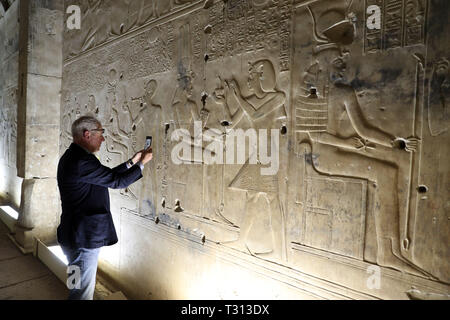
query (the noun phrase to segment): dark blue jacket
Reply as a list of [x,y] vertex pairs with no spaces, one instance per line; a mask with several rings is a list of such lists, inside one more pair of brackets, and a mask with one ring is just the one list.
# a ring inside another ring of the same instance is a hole
[[102,165],[95,155],[89,153],[77,144],[72,143],[61,158],[58,165],[57,177],[58,185],[61,197],[62,209],[61,221],[57,231],[58,242],[62,245],[73,248],[97,248],[114,244],[118,241],[110,210],[110,202],[108,188],[119,189],[125,188],[142,177],[141,169],[137,164],[127,169],[126,162],[112,169]]

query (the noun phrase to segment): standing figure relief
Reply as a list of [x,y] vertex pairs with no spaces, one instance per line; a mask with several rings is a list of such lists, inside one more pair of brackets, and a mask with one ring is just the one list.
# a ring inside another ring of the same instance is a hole
[[194,73],[190,70],[188,71],[179,73],[177,81],[178,81],[178,85],[175,90],[174,95],[172,101],[172,106],[173,116],[175,123],[175,129],[184,129],[188,131],[193,134],[193,123],[199,120],[200,118],[197,107],[197,105],[193,99],[193,87],[192,82],[194,77]]
[[[186,70],[181,66],[181,70],[178,75],[178,85],[175,90],[171,105],[172,118],[174,122],[175,133],[171,136],[173,140],[181,140],[180,142],[185,146],[194,149],[191,153],[192,157],[187,156],[183,153],[183,157],[180,157],[179,152],[174,152],[173,156],[178,157],[181,162],[190,162],[203,163],[203,159],[195,156],[197,154],[201,155],[204,150],[202,143],[202,139],[201,135],[205,134],[207,129],[206,126],[208,119],[208,110],[203,108],[199,111],[197,104],[193,98],[193,92],[194,88],[192,83],[195,75],[191,70]],[[196,123],[201,123],[201,130],[195,130]]]
[[[156,80],[152,79],[146,83],[144,90],[145,91],[143,96],[137,99],[132,99],[132,103],[136,102],[139,104],[137,114],[133,119],[132,129],[135,133],[136,138],[135,140],[140,142],[145,141],[145,137],[149,135],[156,136],[157,131],[155,134],[151,134],[145,130],[154,130],[160,126],[160,114],[162,109],[161,105],[155,103],[154,101],[155,93],[157,89],[158,85]],[[132,145],[135,150],[142,146],[138,145]]]
[[[284,216],[279,196],[279,184],[278,171],[272,175],[261,175],[262,163],[253,164],[249,163],[249,159],[254,155],[250,154],[236,176],[228,186],[233,189],[246,191],[246,202],[245,209],[242,213],[241,222],[234,221],[233,223],[240,226],[240,237],[234,244],[243,249],[247,250],[252,254],[263,255],[268,258],[280,259],[284,257]],[[229,124],[228,128],[236,129],[245,126],[243,123],[244,117],[250,124],[251,129],[255,129],[258,136],[258,129],[280,129],[287,117],[285,106],[286,97],[284,93],[276,88],[277,84],[276,74],[272,62],[265,58],[249,64],[247,84],[250,95],[244,97],[238,82],[234,79],[222,81],[221,88],[216,89],[213,96],[217,103],[223,106],[224,119],[223,123]],[[268,153],[278,152],[279,148],[278,141],[272,141],[266,134]],[[231,110],[236,110],[232,115]]]
[[158,85],[157,80],[151,79],[145,82],[143,95],[137,98],[131,98],[131,110],[135,110],[135,115],[132,114],[131,134],[133,153],[143,148],[143,144],[147,136],[152,136],[153,140],[152,145],[153,152],[155,156],[153,161],[143,173],[144,179],[136,183],[135,193],[140,195],[140,211],[142,215],[151,214],[156,212],[157,175],[157,171],[161,166],[161,148],[160,143],[161,133],[160,135],[162,120],[162,107],[154,101]]
[[[119,153],[123,162],[131,157],[138,151],[142,149],[146,136],[151,135],[154,141],[153,150],[158,145],[158,141],[161,116],[161,106],[154,103],[153,99],[158,85],[154,79],[149,80],[144,86],[144,92],[142,96],[136,98],[130,97],[127,93],[127,85],[124,81],[122,75],[117,78],[114,68],[111,72],[111,78],[108,84],[108,96],[107,101],[110,101],[109,106],[111,117],[109,122],[110,130],[109,138],[105,137],[108,152]],[[129,187],[125,192],[130,194],[132,198],[137,199],[142,186],[143,181],[139,181]],[[156,183],[154,176],[150,177],[150,184],[153,191]],[[154,204],[152,204],[152,211],[154,211]],[[147,170],[146,175],[150,174]]]
[[[191,69],[189,61],[185,58],[179,63],[178,70],[177,85],[171,103],[170,116],[173,121],[173,131],[170,132],[170,144],[172,147],[168,153],[171,155],[172,162],[177,165],[184,164],[194,164],[201,165],[205,164],[203,157],[204,148],[202,137],[206,129],[206,123],[208,119],[208,111],[204,108],[200,111],[194,99],[193,94],[194,91],[193,82],[195,75]],[[188,167],[181,166],[179,175],[173,177],[170,183],[172,188],[178,190],[173,193],[172,203],[168,205],[173,207],[175,212],[184,212],[198,215],[201,210],[201,205],[190,203],[186,203],[189,197],[203,192],[202,175],[198,173],[198,166]],[[189,183],[191,187],[187,189]],[[162,201],[166,201],[165,196]]]
[[[238,102],[239,107],[236,113],[232,115],[230,109],[227,105],[224,106],[226,113],[234,128],[244,115],[251,123],[254,128],[262,128],[266,129],[275,128],[275,123],[270,125],[262,124],[261,120],[265,120],[266,117],[273,112],[278,112],[273,119],[280,122],[286,119],[286,113],[284,106],[286,98],[284,93],[275,89],[276,84],[275,73],[273,65],[269,60],[261,60],[249,65],[247,87],[253,93],[247,97],[243,97],[238,84],[235,79],[229,81],[225,81],[225,97],[233,96]],[[262,74],[273,74],[273,77],[263,77]]]
[[450,126],[450,109],[449,105],[450,93],[450,61],[446,58],[443,57],[433,64],[432,77],[430,83],[430,90],[428,114],[429,125],[429,129],[432,136],[437,136],[448,131]]
[[105,138],[105,144],[107,152],[114,154],[118,154],[120,157],[120,162],[125,162],[128,158],[129,138],[124,133],[119,123],[119,110],[118,110],[120,99],[118,96],[118,90],[119,78],[115,69],[111,69],[109,73],[109,77],[106,90],[106,105],[104,115],[106,117],[105,126],[106,131]]
[[[194,146],[194,142],[195,138],[194,133],[194,122],[199,121],[200,117],[198,112],[197,105],[193,99],[193,87],[192,82],[195,74],[189,70],[188,71],[178,73],[178,85],[175,90],[171,105],[172,117],[174,121],[175,130],[178,135],[173,138],[178,139],[182,139],[182,143],[186,143],[190,146]],[[189,162],[193,159],[189,157],[184,159],[184,155],[180,160]],[[201,146],[195,146],[197,148],[201,148]]]

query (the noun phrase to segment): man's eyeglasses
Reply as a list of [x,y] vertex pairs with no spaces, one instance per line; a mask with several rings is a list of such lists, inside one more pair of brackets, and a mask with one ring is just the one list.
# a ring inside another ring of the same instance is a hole
[[103,128],[101,129],[93,129],[88,131],[97,131],[102,133],[100,134],[104,134],[105,133],[105,129]]

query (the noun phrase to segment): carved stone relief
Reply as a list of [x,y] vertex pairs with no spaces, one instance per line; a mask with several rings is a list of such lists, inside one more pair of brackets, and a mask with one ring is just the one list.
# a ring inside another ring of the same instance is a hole
[[210,40],[208,44],[208,52],[211,60],[243,53],[264,50],[273,53],[277,55],[281,71],[289,70],[290,54],[290,20],[293,0],[267,1],[235,0],[230,1],[217,1],[209,10],[209,24],[212,29]]
[[81,8],[82,24],[80,31],[66,29],[66,39],[71,39],[65,43],[64,58],[74,57],[85,51],[96,47],[106,42],[114,39],[146,24],[153,20],[158,19],[189,4],[193,3],[194,0],[167,1],[165,0],[140,0],[136,1],[124,0],[98,0],[90,1],[77,0],[73,1],[66,1],[66,7],[70,5],[77,5]]
[[411,193],[409,229],[411,235],[412,243],[409,253],[413,261],[430,271],[435,276],[448,283],[450,276],[450,263],[447,258],[449,254],[449,246],[443,244],[448,243],[449,225],[448,221],[449,205],[448,195],[449,177],[448,157],[449,153],[449,129],[448,99],[449,95],[448,86],[449,81],[448,64],[450,48],[448,41],[441,41],[449,37],[449,29],[441,27],[449,18],[450,3],[446,2],[436,6],[431,1],[428,14],[427,37],[427,58],[422,70],[418,70],[423,81],[418,88],[420,97],[418,102],[423,105],[418,110],[416,129],[421,135],[422,142],[419,157],[415,160],[411,183]]
[[295,205],[303,208],[303,215],[296,218],[297,222],[295,240],[303,245],[362,260],[364,251],[367,202],[368,180],[357,179],[334,175],[330,177],[318,173],[314,168],[314,162],[317,167],[317,159],[313,159],[310,144],[303,143],[298,145],[297,175],[295,179],[297,186],[295,200]]
[[21,179],[17,177],[18,123],[18,116],[17,111],[20,92],[18,88],[19,68],[19,1],[4,1],[0,9],[0,192],[3,201],[7,201],[18,207],[20,202]]
[[7,167],[14,168],[16,164],[17,132],[17,88],[11,88],[4,91],[2,99],[0,99],[2,106],[0,113],[0,161],[4,162]]
[[365,6],[366,10],[366,17],[365,21],[376,24],[373,20],[378,20],[378,26],[374,27],[365,28],[365,41],[364,48],[366,52],[371,53],[401,47],[413,46],[420,44],[425,44],[425,33],[427,5],[428,1],[424,0],[366,0]]
[[[126,190],[111,191],[120,212],[136,215],[140,219],[151,220],[238,252],[301,270],[297,257],[305,253],[337,261],[345,260],[356,266],[370,264],[428,279],[449,283],[446,243],[448,239],[446,214],[448,193],[442,185],[433,189],[426,175],[448,174],[447,165],[432,154],[448,143],[448,107],[449,59],[448,50],[432,56],[426,54],[427,45],[431,51],[442,45],[427,39],[426,25],[429,21],[430,5],[427,0],[345,0],[339,1],[229,0],[208,2],[200,1],[125,1],[107,6],[108,1],[92,1],[83,8],[89,28],[78,34],[69,30],[66,35],[66,60],[64,70],[61,151],[70,143],[70,124],[83,113],[92,113],[101,120],[106,131],[100,159],[111,167],[122,163],[142,148],[146,136],[152,135],[154,159],[144,171],[144,178]],[[261,140],[267,141],[266,157],[277,155],[278,166],[274,174],[263,174],[274,164],[261,158]],[[373,5],[379,9],[380,29],[370,28],[370,21]],[[428,208],[433,208],[440,225],[425,217]],[[423,240],[433,227],[438,237]],[[238,146],[246,151],[243,156],[237,153]],[[115,19],[98,18],[104,14]]]
[[437,136],[444,133],[449,130],[450,124],[450,113],[449,109],[450,89],[450,63],[447,57],[442,57],[437,61],[434,60],[431,73],[431,80],[429,86],[429,107],[428,111],[429,129],[432,136]]
[[[318,3],[298,7],[296,18],[306,24],[311,28],[312,38],[298,33],[295,43],[301,49],[294,59],[296,68],[292,78],[299,80],[298,86],[292,86],[293,119],[297,154],[304,164],[298,164],[303,171],[301,183],[297,182],[303,200],[293,204],[301,214],[301,218],[293,220],[303,224],[302,229],[293,235],[294,242],[321,249],[327,245],[332,247],[334,226],[329,209],[313,210],[308,195],[314,183],[312,177],[318,174],[329,181],[327,185],[333,185],[333,181],[348,177],[367,185],[367,199],[373,199],[373,205],[367,207],[368,212],[361,215],[373,216],[374,234],[367,234],[363,259],[377,264],[419,275],[434,278],[437,274],[411,256],[414,234],[411,226],[416,214],[412,208],[419,186],[416,170],[420,164],[422,137],[420,129],[423,121],[424,68],[423,48],[419,48],[408,56],[408,51],[393,53],[399,57],[403,55],[411,67],[404,77],[410,76],[410,86],[398,87],[412,111],[404,118],[411,125],[400,127],[395,124],[395,114],[403,108],[389,91],[395,87],[393,80],[383,76],[383,87],[376,84],[378,76],[372,77],[364,71],[369,66],[375,69],[380,63],[360,55],[355,44],[368,37],[356,29],[354,10],[359,8],[353,4],[346,8],[343,3],[325,7]],[[393,49],[414,44],[405,40],[401,31],[398,45],[392,45],[395,37],[385,36],[385,49]],[[324,230],[325,234],[331,234],[324,243],[322,238],[315,237],[313,243],[307,238],[309,225],[314,230]],[[390,18],[396,15],[389,12],[395,7],[403,8],[403,1],[397,5],[388,1],[384,10]],[[377,109],[382,112],[384,121],[375,123]],[[412,4],[408,1],[406,13],[411,14]],[[418,44],[424,41],[424,36],[416,39]],[[364,197],[358,203],[366,207]],[[420,6],[427,8],[425,3],[415,2]],[[321,19],[325,20],[329,27],[323,26]],[[369,243],[373,241],[377,244],[376,249]],[[394,32],[385,27],[383,32]],[[335,252],[343,255],[339,248]],[[361,80],[365,72],[366,80]],[[353,202],[360,197],[352,197]],[[389,133],[390,128],[397,131]],[[446,82],[441,75],[440,81]],[[380,70],[387,67],[387,62]],[[395,78],[403,77],[400,73]],[[446,118],[437,116],[442,121]]]

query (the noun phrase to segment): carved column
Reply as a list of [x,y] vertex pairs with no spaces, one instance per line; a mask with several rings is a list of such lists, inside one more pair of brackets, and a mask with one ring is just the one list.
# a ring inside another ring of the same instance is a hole
[[20,33],[19,78],[18,129],[17,150],[17,168],[18,176],[23,178],[20,213],[16,229],[16,240],[25,250],[29,250],[32,245],[33,236],[45,241],[54,241],[59,213],[59,199],[56,178],[60,125],[60,97],[62,70],[62,39],[63,17],[63,2],[55,0],[20,0]]

